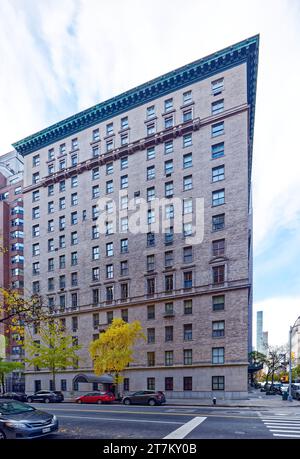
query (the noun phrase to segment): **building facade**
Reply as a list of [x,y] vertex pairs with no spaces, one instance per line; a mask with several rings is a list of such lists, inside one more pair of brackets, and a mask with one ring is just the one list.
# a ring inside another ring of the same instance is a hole
[[295,366],[300,365],[300,319],[296,322],[295,326],[292,331],[292,353],[294,357],[294,361],[293,364]]
[[[13,289],[17,291],[22,295],[24,286],[24,230],[23,187],[23,157],[15,151],[0,156],[0,236],[1,240],[0,245],[1,249],[0,266],[0,286],[6,290]],[[11,361],[22,362],[24,358],[23,343],[20,336],[14,333],[10,333],[3,323],[0,326],[0,356],[5,359]],[[16,371],[7,376],[5,383],[7,391],[21,391],[25,389],[24,376],[20,371]]]
[[[228,398],[241,398],[247,393],[248,354],[252,341],[252,257],[251,170],[259,38],[256,36],[185,66],[89,109],[14,144],[17,151],[23,155],[25,164],[24,189],[25,229],[25,288],[32,293],[39,293],[47,299],[50,313],[62,320],[68,332],[82,344],[79,367],[63,370],[58,379],[61,389],[68,392],[79,389],[74,382],[78,373],[91,376],[93,372],[87,345],[117,316],[127,321],[141,321],[146,339],[135,346],[134,361],[125,371],[124,390],[155,389],[164,390],[168,397],[206,397],[216,393]],[[50,373],[41,369],[38,373],[29,367],[26,372],[26,390],[49,389],[52,383]]]

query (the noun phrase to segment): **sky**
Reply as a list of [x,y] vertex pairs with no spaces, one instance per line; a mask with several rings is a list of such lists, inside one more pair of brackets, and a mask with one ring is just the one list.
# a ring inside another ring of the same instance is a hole
[[254,246],[254,326],[257,310],[264,310],[264,330],[269,332],[269,343],[276,346],[287,342],[289,328],[300,314],[300,150],[297,140],[299,126],[300,88],[300,0],[213,0],[122,0],[0,0],[0,154],[10,151],[12,143],[47,126],[160,75],[256,34],[260,32],[260,51],[254,141],[253,176]]

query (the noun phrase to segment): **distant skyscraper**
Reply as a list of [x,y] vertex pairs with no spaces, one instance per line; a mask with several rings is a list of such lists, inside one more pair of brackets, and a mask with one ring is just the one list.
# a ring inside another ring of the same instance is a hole
[[257,351],[262,353],[264,352],[263,339],[263,311],[258,311],[257,314],[257,321],[256,340],[256,349]]
[[268,344],[268,332],[263,332],[262,341],[263,351],[261,352],[265,353],[267,352]]

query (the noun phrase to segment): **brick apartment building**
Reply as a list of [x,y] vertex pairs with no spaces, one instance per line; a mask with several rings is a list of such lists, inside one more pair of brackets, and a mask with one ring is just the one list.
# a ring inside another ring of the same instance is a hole
[[[227,398],[241,398],[247,393],[248,352],[252,342],[252,242],[251,175],[259,37],[255,36],[155,79],[53,125],[14,144],[14,148],[24,157],[25,266],[25,287],[28,292],[38,292],[47,299],[50,313],[62,320],[68,332],[83,345],[79,368],[66,368],[58,377],[59,388],[66,392],[83,389],[79,381],[93,382],[92,364],[87,346],[116,316],[128,321],[139,320],[148,339],[135,347],[135,361],[126,370],[123,390],[156,389],[165,391],[168,397],[205,397],[221,393]],[[26,369],[26,391],[52,388],[51,375],[45,370]],[[131,225],[141,204],[142,231],[136,233]],[[167,231],[157,230],[161,217],[167,222]],[[165,199],[159,213],[158,199]],[[115,227],[115,203],[117,208],[117,227]]]
[[[0,156],[0,244],[1,248],[0,267],[0,287],[7,289],[13,288],[18,291],[22,295],[24,286],[24,262],[23,203],[23,157],[15,151],[13,151]],[[7,334],[4,325],[0,325],[0,356],[11,361],[22,361],[24,357],[24,353],[20,337],[16,334]],[[24,375],[20,372],[16,371],[6,377],[6,391],[22,391],[25,387]]]

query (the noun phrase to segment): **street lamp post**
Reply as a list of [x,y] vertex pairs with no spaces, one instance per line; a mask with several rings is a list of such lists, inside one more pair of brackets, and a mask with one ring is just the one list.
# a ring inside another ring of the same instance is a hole
[[291,403],[293,401],[291,392],[292,376],[292,331],[295,327],[297,322],[300,318],[300,315],[296,320],[293,326],[290,326],[289,335],[289,392],[288,399]]

